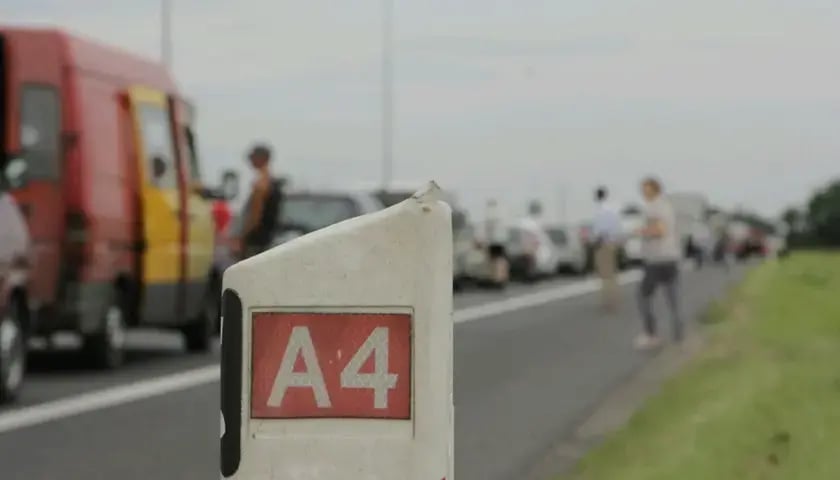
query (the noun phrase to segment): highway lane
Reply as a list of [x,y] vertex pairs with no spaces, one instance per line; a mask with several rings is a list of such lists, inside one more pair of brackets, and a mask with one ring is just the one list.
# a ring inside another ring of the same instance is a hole
[[[66,341],[67,346],[51,353],[37,353],[31,360],[23,394],[14,408],[34,405],[118,385],[122,385],[209,365],[219,364],[219,351],[217,347],[208,355],[185,355],[182,337],[178,333],[155,331],[139,331],[129,333],[127,361],[126,366],[115,372],[104,372],[92,370],[73,348],[73,340]],[[455,296],[455,309],[461,309],[531,293],[550,290],[580,279],[573,277],[562,277],[534,285],[512,284],[504,291],[470,289]],[[0,415],[5,408],[0,407]]]
[[[597,296],[587,295],[540,304],[455,325],[456,470],[459,480],[514,479],[578,422],[599,398],[644,364],[646,356],[632,350],[630,342],[638,327],[631,299],[632,286],[625,288],[625,314],[606,317],[597,312]],[[139,478],[192,479],[218,478],[218,382],[212,382],[175,392],[0,434],[0,474],[4,479],[128,479]],[[67,395],[68,389],[80,393],[116,383],[128,383],[218,361],[216,356],[180,357],[177,337],[169,336],[166,345],[143,334],[133,340],[155,346],[150,350],[138,350],[128,368],[111,376],[82,370],[46,371],[37,374],[27,390],[26,402],[35,403]],[[716,270],[688,274],[685,279],[687,312],[696,312],[722,292],[728,282],[737,277]],[[457,297],[458,307],[481,305],[499,299],[499,294],[472,293]],[[517,286],[501,296],[529,295],[536,289]],[[551,291],[557,284],[539,285],[541,291]]]

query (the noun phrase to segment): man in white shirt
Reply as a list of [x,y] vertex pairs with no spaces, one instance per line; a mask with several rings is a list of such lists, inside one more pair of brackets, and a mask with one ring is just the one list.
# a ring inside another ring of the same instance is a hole
[[617,280],[617,253],[620,245],[622,234],[621,220],[617,211],[608,201],[608,190],[604,187],[600,187],[596,190],[595,197],[597,204],[597,210],[593,219],[592,228],[592,237],[595,249],[595,266],[602,283],[602,299],[604,308],[610,312],[614,312],[618,309],[619,299],[619,292]]
[[661,342],[657,332],[657,323],[652,310],[652,297],[659,285],[665,286],[666,298],[671,311],[672,329],[673,339],[678,342],[683,339],[683,326],[679,311],[677,288],[678,287],[679,265],[682,255],[679,238],[676,231],[676,220],[674,210],[671,204],[662,193],[661,183],[653,178],[647,178],[642,183],[642,193],[646,201],[645,214],[645,225],[638,232],[643,239],[642,254],[644,261],[644,272],[639,291],[639,303],[645,332],[637,339],[637,347],[645,349],[658,346]]

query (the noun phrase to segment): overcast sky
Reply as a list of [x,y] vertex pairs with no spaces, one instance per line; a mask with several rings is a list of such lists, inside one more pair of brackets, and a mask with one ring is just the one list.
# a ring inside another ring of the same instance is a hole
[[[833,0],[697,0],[683,3],[670,0],[395,0],[396,101],[395,176],[403,181],[434,179],[457,192],[464,203],[474,209],[491,196],[499,198],[511,212],[524,211],[527,199],[540,197],[554,216],[565,188],[568,214],[575,219],[588,213],[593,185],[608,184],[622,202],[635,199],[638,178],[653,172],[671,189],[704,190],[715,203],[728,207],[741,204],[769,214],[805,199],[810,190],[840,173],[840,2]],[[313,185],[337,185],[378,180],[380,169],[380,104],[381,0],[173,0],[175,74],[182,87],[199,105],[201,150],[214,175],[227,165],[240,165],[243,152],[253,139],[265,139],[275,145],[279,166],[298,182]],[[4,0],[0,6],[2,21],[56,24],[157,59],[160,49],[159,0]]]

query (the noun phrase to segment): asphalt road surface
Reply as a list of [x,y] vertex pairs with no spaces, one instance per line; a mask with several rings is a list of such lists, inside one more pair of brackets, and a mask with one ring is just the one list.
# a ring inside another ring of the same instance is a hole
[[[566,279],[529,286],[513,286],[505,292],[473,292],[456,296],[455,333],[456,472],[457,480],[516,480],[554,444],[568,434],[605,395],[645,364],[648,354],[633,351],[631,339],[639,331],[634,299],[636,274],[625,274],[623,313],[608,316],[599,312],[597,295],[589,293],[596,285],[592,280]],[[111,374],[91,371],[72,353],[42,354],[32,366],[24,396],[18,404],[0,410],[0,478],[25,480],[200,479],[218,478],[219,385],[214,372],[219,352],[202,356],[185,356],[179,335],[141,331],[131,336],[131,353],[127,367]],[[688,318],[695,316],[742,274],[742,268],[729,273],[712,268],[683,275],[684,308]]]

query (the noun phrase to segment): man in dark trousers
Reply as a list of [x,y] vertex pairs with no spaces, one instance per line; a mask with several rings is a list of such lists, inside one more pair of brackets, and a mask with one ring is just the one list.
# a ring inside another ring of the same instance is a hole
[[273,177],[270,170],[271,156],[271,151],[268,146],[260,144],[250,150],[248,159],[256,174],[241,220],[241,229],[234,245],[242,259],[248,258],[269,248],[278,230],[283,199],[282,182]]
[[675,213],[670,203],[663,194],[661,182],[651,177],[642,181],[642,193],[646,201],[644,216],[645,225],[637,232],[642,238],[642,254],[644,262],[644,271],[639,290],[639,304],[643,322],[644,333],[636,339],[636,346],[641,349],[656,348],[661,342],[657,330],[657,323],[653,313],[652,304],[652,296],[660,285],[664,287],[671,315],[673,339],[678,342],[683,339],[683,325],[679,310],[678,285],[681,255],[680,243],[675,229],[676,225]]

